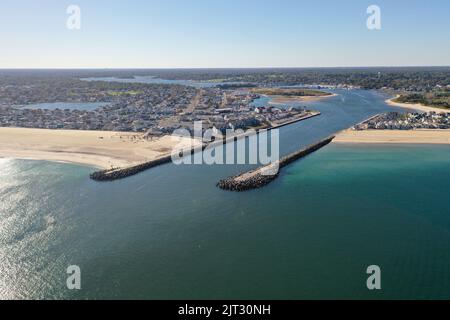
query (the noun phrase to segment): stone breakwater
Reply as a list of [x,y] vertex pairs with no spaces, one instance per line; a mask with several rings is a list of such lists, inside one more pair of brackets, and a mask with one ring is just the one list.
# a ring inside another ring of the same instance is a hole
[[[123,179],[137,174],[155,167],[172,162],[172,156],[169,155],[164,157],[134,166],[123,168],[118,168],[99,171],[93,173],[89,176],[93,181],[104,182],[113,181]],[[306,120],[320,115],[320,112],[313,112],[305,116],[284,122],[280,124],[274,125],[268,128],[259,129],[255,130],[257,135],[258,134],[263,131],[268,131],[298,122]],[[215,147],[224,144],[238,141],[238,139],[247,138],[253,134],[245,134],[229,138],[225,137],[208,145],[210,147]],[[201,147],[195,147],[190,150],[191,155],[197,152],[204,151],[207,146],[205,144]],[[261,174],[261,179],[267,184],[274,179],[273,175],[268,175],[266,176]],[[186,156],[189,150],[183,150],[182,153]],[[265,168],[261,170],[268,170]]]
[[144,171],[155,167],[164,164],[171,162],[171,156],[167,156],[162,158],[131,167],[115,169],[98,171],[91,174],[90,177],[92,180],[101,182],[112,181],[126,178],[137,174]]
[[239,175],[222,180],[216,185],[223,190],[241,192],[264,187],[276,179],[279,175],[279,170],[295,161],[305,157],[310,154],[324,147],[329,144],[334,140],[335,136],[332,136],[312,145],[311,145],[306,148],[293,153],[281,159],[276,163],[261,167],[255,170],[243,173]]

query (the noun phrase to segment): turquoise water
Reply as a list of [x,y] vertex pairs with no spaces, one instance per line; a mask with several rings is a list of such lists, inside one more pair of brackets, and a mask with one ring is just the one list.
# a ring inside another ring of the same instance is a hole
[[259,98],[254,100],[251,104],[251,106],[256,107],[263,107],[268,106],[271,100],[271,98],[267,96],[262,96]]
[[[242,194],[225,192],[215,187],[217,180],[244,170],[246,166],[161,166],[125,180],[109,183],[96,183],[87,178],[92,169],[64,164],[0,159],[0,298],[50,298],[235,299],[305,299],[326,298],[379,299],[450,299],[450,178],[450,148],[446,146],[397,146],[331,145],[284,169],[279,179],[265,188]],[[322,116],[284,128],[281,132],[283,154],[291,151],[388,108],[383,102],[386,97],[371,91],[355,91],[311,104]],[[366,268],[374,263],[382,268],[382,292],[371,292],[366,289]],[[66,267],[77,264],[82,269],[82,290],[74,292],[66,289]]]

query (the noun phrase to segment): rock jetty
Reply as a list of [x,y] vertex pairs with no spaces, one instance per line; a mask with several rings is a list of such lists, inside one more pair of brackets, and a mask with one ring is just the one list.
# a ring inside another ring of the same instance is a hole
[[102,182],[112,181],[126,178],[132,176],[149,169],[157,166],[171,162],[171,156],[168,156],[152,161],[141,164],[135,166],[124,168],[115,169],[98,171],[91,174],[90,177],[92,180]]
[[243,173],[239,175],[222,180],[216,185],[223,190],[241,192],[264,187],[276,179],[279,175],[279,170],[295,161],[304,157],[320,149],[329,144],[334,140],[335,136],[331,136],[319,142],[309,146],[306,148],[293,153],[281,159],[277,162],[273,164],[259,168],[255,170]]
[[[135,175],[139,173],[158,166],[172,162],[172,156],[169,155],[164,157],[134,166],[123,168],[117,168],[99,171],[93,173],[89,176],[92,180],[100,182],[108,182],[123,179]],[[314,112],[308,115],[280,124],[264,129],[260,129],[256,130],[256,134],[258,134],[264,130],[268,131],[287,125],[314,117],[319,116],[321,112]],[[210,143],[208,147],[213,147],[232,142],[235,142],[242,138],[250,136],[246,133],[240,136],[228,137],[223,137],[223,139]],[[277,176],[260,174],[261,176],[257,179],[261,180],[260,184],[268,184],[277,177]],[[205,150],[205,148],[208,146],[204,143],[202,147],[196,147],[189,150],[182,151],[185,155],[190,152],[192,154]],[[287,158],[291,157],[295,157],[295,154],[281,159],[280,168],[284,163],[288,164],[290,160]],[[260,170],[268,170],[269,166],[264,168]],[[252,187],[248,189],[254,189]],[[304,152],[305,150],[300,151]],[[316,151],[314,150],[309,152]]]

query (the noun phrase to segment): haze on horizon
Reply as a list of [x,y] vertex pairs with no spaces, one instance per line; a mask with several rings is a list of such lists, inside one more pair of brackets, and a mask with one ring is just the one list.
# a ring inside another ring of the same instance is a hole
[[[325,0],[314,2],[298,0],[269,0],[262,2],[255,0],[229,0],[225,1],[191,0],[131,0],[127,1],[103,0],[90,1],[86,0],[18,0],[0,3],[0,33],[2,41],[2,52],[0,56],[0,68],[249,68],[282,67],[427,66],[450,66],[450,2],[446,0],[347,0],[343,1]],[[374,4],[381,8],[382,30],[369,30],[366,25],[368,7]],[[81,30],[69,30],[66,25],[69,15],[66,11],[70,4],[81,8]]]

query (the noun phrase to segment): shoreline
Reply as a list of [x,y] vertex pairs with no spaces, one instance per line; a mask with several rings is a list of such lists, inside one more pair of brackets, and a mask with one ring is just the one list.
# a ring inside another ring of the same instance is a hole
[[411,110],[416,110],[422,112],[427,112],[446,113],[450,113],[450,110],[447,110],[434,107],[425,106],[421,104],[412,104],[396,102],[394,100],[398,98],[399,96],[398,94],[397,96],[386,100],[385,103],[391,106],[403,108]]
[[79,166],[96,170],[103,170],[105,169],[98,164],[94,164],[93,161],[81,161],[65,159],[66,160],[60,159],[51,159],[51,156],[38,156],[34,155],[34,156],[21,155],[17,153],[12,152],[11,155],[4,156],[0,154],[0,159],[11,160],[37,161],[43,161],[47,162]]
[[[161,137],[153,137],[149,140],[145,138],[144,133],[72,130],[60,130],[4,127],[0,127],[0,159],[10,159],[44,161],[79,165],[95,169],[94,175],[119,177],[110,180],[115,180],[135,174],[158,165],[170,162],[173,149],[176,147],[184,151],[182,153],[197,152],[205,147],[200,140],[190,137],[175,137],[168,135]],[[319,116],[320,112],[313,113],[262,129],[256,131],[256,135],[263,130],[268,131]],[[242,136],[236,136],[213,143],[208,146],[212,147],[217,144],[224,144],[247,136],[247,133]]]
[[347,129],[338,133],[333,143],[340,144],[419,144],[442,145],[450,145],[450,130],[429,129],[411,130],[365,130],[359,131],[351,129]]
[[[172,155],[167,155],[160,158],[132,166],[107,170],[103,170],[95,172],[90,175],[91,179],[101,182],[109,182],[126,178],[160,165],[166,164],[172,161]],[[278,128],[309,119],[321,115],[321,112],[314,112],[305,116],[290,120],[280,124],[275,125],[265,128],[257,129],[252,133],[245,132],[245,133],[229,137],[224,136],[222,140],[212,142],[207,145],[204,144],[181,150],[185,157],[188,153],[192,155],[198,152],[204,151],[207,148],[216,148],[241,139],[245,139],[251,136],[260,134],[261,132],[274,130]]]
[[99,131],[37,129],[0,127],[0,158],[58,162],[81,165],[95,169],[108,170],[115,168],[126,168],[141,164],[149,161],[158,160],[171,154],[173,147],[180,145],[192,146],[199,142],[191,138],[166,136],[156,138],[146,139],[142,133],[117,132]]
[[272,95],[274,96],[266,95],[266,96],[271,98],[270,105],[277,105],[296,102],[307,102],[316,101],[328,98],[330,98],[338,96],[338,94],[332,93],[330,95],[318,96],[301,96],[289,97],[278,95]]

